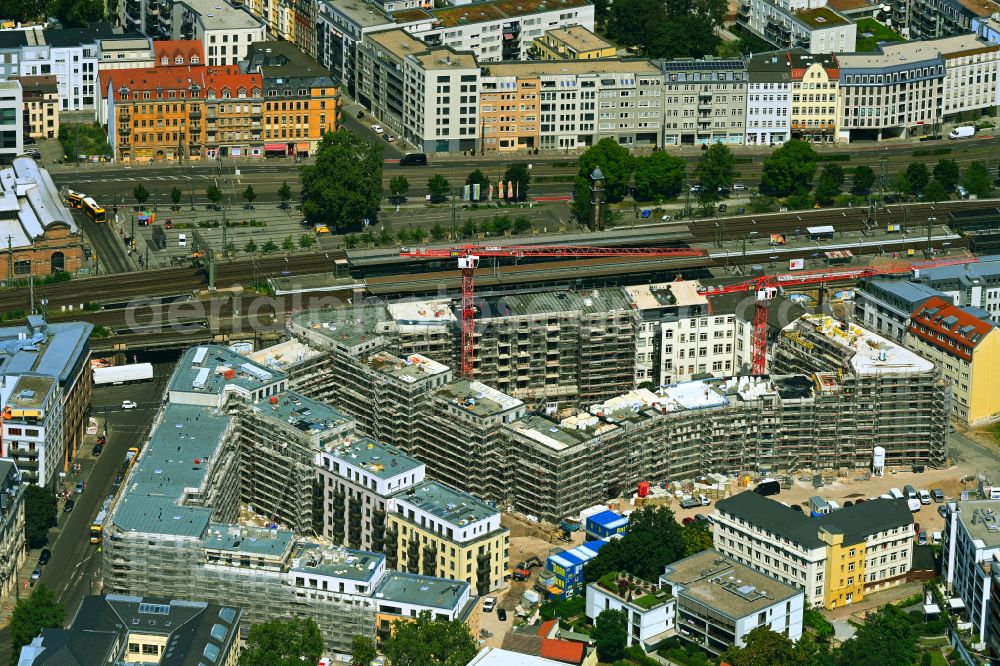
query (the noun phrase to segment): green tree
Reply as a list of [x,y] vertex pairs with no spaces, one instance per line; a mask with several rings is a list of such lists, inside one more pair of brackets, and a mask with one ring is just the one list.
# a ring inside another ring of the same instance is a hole
[[325,222],[333,230],[340,233],[360,227],[363,220],[376,220],[382,193],[382,142],[370,144],[363,138],[345,130],[325,134],[317,150],[314,164],[301,167],[302,192],[303,198],[302,210],[309,223]]
[[419,614],[415,621],[400,620],[393,623],[391,635],[383,640],[381,650],[389,666],[465,666],[478,653],[478,646],[467,625],[459,621],[438,622],[432,620],[429,612],[424,611]]
[[818,641],[826,642],[833,638],[835,631],[833,625],[818,610],[812,609],[806,609],[803,614],[803,624],[812,629]]
[[171,189],[170,196],[173,210],[179,210],[179,205],[183,195],[182,190],[178,187],[174,187]]
[[909,187],[908,192],[913,193],[923,192],[930,180],[930,176],[927,168],[925,164],[921,162],[915,162],[908,165],[905,173]]
[[382,227],[377,237],[377,244],[382,245],[391,245],[393,242],[393,238],[389,231],[383,227]]
[[808,662],[806,658],[789,638],[772,630],[766,626],[759,626],[748,633],[744,638],[745,646],[741,648],[732,647],[723,654],[722,660],[734,666],[794,666],[798,665],[805,666]]
[[407,178],[402,175],[394,176],[390,181],[389,188],[394,201],[402,202],[404,200],[409,188],[409,183]]
[[32,484],[25,489],[25,530],[28,547],[32,549],[40,548],[48,544],[48,530],[57,525],[57,501],[55,495],[45,488]]
[[490,180],[479,168],[467,175],[466,184],[470,186],[470,199],[473,195],[473,189],[471,186],[478,184],[480,187],[480,200],[483,200],[487,198]]
[[450,183],[440,174],[436,174],[428,180],[427,187],[430,197],[431,203],[440,203],[447,200],[450,192]]
[[206,196],[216,209],[223,199],[223,194],[220,188],[213,183],[207,186],[206,191]]
[[650,201],[659,198],[668,199],[676,197],[680,192],[685,180],[685,164],[682,158],[671,155],[664,151],[657,151],[644,158],[637,158],[635,162],[634,177],[635,197],[642,201]]
[[279,247],[273,241],[269,239],[261,246],[261,253],[266,255],[267,254],[272,254],[278,251]]
[[816,168],[817,153],[809,142],[792,139],[773,151],[771,155],[764,160],[760,189],[762,193],[777,196],[786,196],[792,194],[805,194],[811,190]]
[[899,193],[910,192],[912,191],[912,185],[909,180],[907,173],[904,171],[896,173],[893,177],[890,183],[890,189],[895,192]]
[[440,241],[444,240],[447,236],[447,231],[441,223],[437,222],[431,227],[430,233],[432,240],[436,241]]
[[315,664],[323,654],[323,641],[321,632],[312,618],[293,618],[288,620],[275,620],[251,626],[247,638],[246,645],[239,657],[239,666],[300,666],[304,663]]
[[954,159],[940,159],[934,169],[934,179],[938,182],[942,184],[947,191],[952,191],[958,183],[960,178],[960,171],[958,166]]
[[232,241],[228,241],[224,247],[224,255],[230,258],[235,257],[238,252],[237,246]]
[[514,218],[512,232],[517,235],[524,234],[532,229],[532,224],[531,219],[525,215],[520,215]]
[[396,237],[401,245],[405,245],[409,243],[412,237],[411,229],[408,227],[403,227],[397,231]]
[[896,606],[890,604],[867,616],[864,624],[859,627],[852,638],[843,643],[836,656],[836,663],[841,666],[854,666],[861,664],[868,666],[898,666],[902,664],[911,664],[916,660],[918,636],[905,612]]
[[876,177],[874,171],[868,166],[862,165],[854,168],[852,183],[852,191],[857,194],[862,195],[869,193],[874,185]]
[[248,185],[246,189],[243,191],[242,196],[246,200],[248,209],[251,210],[253,209],[253,203],[257,196],[257,195],[252,185]]
[[939,202],[949,199],[949,192],[941,182],[935,179],[934,181],[930,182],[924,190],[924,200],[931,202]]
[[375,643],[370,638],[363,636],[355,636],[352,641],[351,662],[351,666],[370,666],[371,662],[376,658],[377,654]]
[[823,168],[820,174],[817,184],[815,193],[816,199],[821,205],[826,206],[832,204],[836,196],[840,194],[845,178],[843,168],[834,163],[827,163]]
[[962,183],[968,192],[980,198],[986,198],[992,196],[994,188],[985,165],[982,162],[976,161],[970,164],[966,169],[963,175]]
[[426,239],[427,233],[423,228],[419,227],[413,229],[412,234],[413,241],[417,243],[422,243]]
[[140,208],[147,202],[150,197],[150,193],[141,183],[134,188],[133,192],[133,196],[136,202],[139,204]]
[[293,239],[292,235],[288,235],[283,239],[282,244],[282,249],[288,252],[292,252],[295,248],[295,243]]
[[600,549],[599,554],[585,565],[584,574],[585,581],[592,582],[609,572],[628,572],[647,581],[657,581],[665,566],[683,557],[685,552],[685,542],[679,525],[670,509],[665,507],[646,507],[631,514],[629,532],[620,539],[613,540]]
[[646,40],[643,55],[648,58],[674,59],[679,58],[699,58],[715,52],[721,42],[712,25],[701,16],[686,15],[674,18],[661,24],[657,28]]
[[11,664],[16,666],[21,648],[29,643],[45,628],[61,628],[65,619],[65,611],[63,605],[56,602],[52,591],[46,586],[38,583],[32,591],[30,596],[18,601],[14,609],[10,627],[13,650]]
[[244,246],[243,250],[245,254],[251,255],[255,255],[258,251],[258,247],[256,243],[251,238]]
[[460,234],[465,238],[473,238],[478,233],[479,229],[477,224],[472,218],[468,219],[462,224]]
[[493,232],[497,235],[504,235],[513,228],[512,221],[510,217],[506,215],[495,217],[493,221]]
[[302,234],[299,239],[299,247],[303,249],[307,250],[314,246],[316,242],[315,237],[311,234]]
[[695,172],[701,186],[698,199],[704,203],[717,202],[721,197],[720,188],[731,188],[735,174],[735,157],[728,146],[718,142],[712,144],[708,149],[702,153]]
[[608,25],[608,34],[611,38],[625,46],[643,46],[651,41],[658,26],[668,21],[665,5],[661,0],[615,0],[611,4]]
[[292,196],[292,191],[287,181],[284,181],[277,191],[277,194],[280,200],[280,208],[287,209],[289,205],[289,202]]
[[52,5],[56,17],[60,19],[65,27],[85,28],[91,23],[103,20],[105,16],[105,4],[100,0],[57,0]]
[[591,188],[591,183],[590,178],[578,175],[575,179],[572,193],[571,210],[578,223],[583,224],[588,224],[589,219]]
[[514,201],[524,201],[528,198],[528,194],[530,182],[530,171],[526,163],[519,162],[510,164],[506,169],[504,175],[503,180],[505,184],[513,181]]
[[590,637],[595,641],[599,661],[609,663],[625,657],[625,650],[628,636],[627,631],[627,616],[622,610],[606,609],[599,614],[595,620],[595,625]]
[[612,203],[621,202],[626,193],[634,168],[634,159],[627,149],[618,144],[613,138],[607,137],[590,147],[579,158],[579,165],[578,176],[585,179],[588,193],[586,198],[589,202],[590,177],[595,168],[599,167],[604,177],[605,201]]
[[713,538],[711,533],[708,528],[706,523],[700,521],[696,521],[682,527],[681,531],[684,544],[684,557],[693,555],[713,547]]

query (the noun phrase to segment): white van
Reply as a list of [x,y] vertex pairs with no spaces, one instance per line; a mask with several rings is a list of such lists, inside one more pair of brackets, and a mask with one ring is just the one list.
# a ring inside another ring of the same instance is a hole
[[903,499],[904,497],[903,493],[897,488],[890,488],[889,493],[893,499]]
[[920,503],[924,505],[928,505],[932,502],[930,493],[927,490],[923,489],[918,492]]
[[949,139],[958,139],[971,138],[975,136],[976,130],[975,126],[961,126],[953,129],[949,134]]
[[178,236],[178,247],[186,247],[186,234],[181,232]]

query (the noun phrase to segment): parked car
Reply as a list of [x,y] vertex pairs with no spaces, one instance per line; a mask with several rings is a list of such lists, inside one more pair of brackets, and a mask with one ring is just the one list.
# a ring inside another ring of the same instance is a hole
[[725,204],[719,204],[718,209],[719,213],[725,213],[727,210],[727,205]]
[[710,505],[710,500],[704,495],[702,494],[697,496],[700,502],[701,506],[706,506]]
[[86,487],[85,481],[79,480],[76,484],[74,492],[77,494],[82,494]]
[[941,489],[933,489],[931,492],[934,502],[940,503],[944,502],[945,497]]
[[383,134],[384,130],[381,126],[377,124],[372,124],[371,129],[377,134]]
[[690,188],[690,192],[693,193],[699,193],[701,192],[703,188],[700,184],[697,184],[691,187]]
[[682,519],[682,525],[688,525],[694,522],[694,518],[689,516]]
[[699,513],[700,514],[695,514],[694,518],[698,522],[711,522],[709,517]]
[[491,612],[494,610],[496,603],[496,597],[486,597],[483,603],[483,612]]
[[937,510],[939,514],[943,517],[946,517],[948,514],[948,508],[946,504],[940,504]]
[[661,217],[661,221],[668,222],[666,221],[671,221],[671,219],[672,219],[670,215],[664,215]]
[[101,455],[103,451],[103,445],[99,443],[96,443],[92,449],[92,455],[96,457],[97,456]]
[[64,512],[68,513],[72,511],[75,505],[75,501],[72,499],[67,499],[64,506]]
[[700,500],[692,498],[689,498],[681,501],[680,505],[682,509],[687,509],[696,508],[702,506]]
[[106,444],[106,435],[102,434],[99,434],[97,438],[97,444],[103,445]]
[[40,566],[44,566],[50,561],[51,555],[51,551],[48,549],[43,549],[40,554],[38,562]]
[[746,187],[743,183],[739,182],[735,182],[732,187],[733,191],[739,192],[746,191]]
[[41,569],[35,569],[32,573],[30,578],[30,582],[32,586],[39,581],[41,574]]
[[930,493],[926,489],[921,489],[918,494],[921,504],[925,505],[929,505],[932,501]]
[[496,612],[497,612],[497,617],[499,621],[504,622],[507,620],[507,614],[506,610],[502,608],[498,608]]
[[137,408],[137,404],[133,401],[129,400],[122,401],[122,409],[128,410]]
[[791,504],[790,508],[797,511],[801,513],[804,512],[804,511],[801,505],[797,504]]
[[928,534],[927,530],[921,530],[917,538],[918,545],[926,545],[928,541]]
[[383,134],[383,138],[385,141],[390,143],[395,141],[395,137],[391,135],[387,134]]

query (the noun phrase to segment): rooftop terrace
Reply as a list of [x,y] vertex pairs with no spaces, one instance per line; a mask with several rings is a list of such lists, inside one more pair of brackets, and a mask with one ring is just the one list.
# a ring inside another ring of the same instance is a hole
[[316,333],[346,346],[354,346],[370,340],[387,332],[393,321],[384,305],[365,306],[342,308],[334,308],[322,310],[308,310],[297,313],[292,316],[295,323]]
[[371,581],[381,571],[385,558],[383,554],[354,550],[340,546],[332,546],[303,542],[299,542],[293,547],[292,558],[292,570],[301,572],[361,582]]
[[456,608],[469,586],[468,582],[449,580],[401,572],[391,571],[382,580],[374,591],[374,596],[377,600],[417,605],[445,610],[452,610]]
[[318,402],[293,391],[287,391],[257,401],[256,406],[262,413],[285,422],[304,433],[319,434],[345,429],[352,423],[351,419],[325,403]]
[[795,16],[803,23],[814,29],[822,29],[848,25],[850,21],[827,7],[818,7],[810,9],[802,10],[794,12]]
[[500,512],[472,495],[454,489],[435,481],[426,481],[396,497],[397,503],[406,503],[429,513],[442,520],[459,527],[495,516]]
[[624,288],[630,300],[641,310],[668,307],[678,307],[694,305],[705,305],[707,310],[708,299],[705,295],[697,292],[701,285],[698,280],[689,280],[658,284],[651,284],[628,286]]

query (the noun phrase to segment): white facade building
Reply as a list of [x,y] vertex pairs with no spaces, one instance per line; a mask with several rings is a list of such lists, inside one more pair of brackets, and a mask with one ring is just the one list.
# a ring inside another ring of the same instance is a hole
[[990,605],[991,568],[994,555],[1000,554],[1000,525],[997,521],[997,513],[1000,509],[1000,501],[982,500],[983,501],[949,502],[942,538],[941,565],[942,577],[951,594],[963,600],[972,624],[972,630],[982,642],[987,639]]
[[826,0],[787,0],[776,2],[769,0],[742,0],[737,13],[737,22],[779,48],[803,47],[813,54],[851,52],[855,50],[857,27],[850,19],[827,5]]
[[947,118],[966,112],[984,109],[996,105],[998,92],[997,78],[1000,67],[1000,46],[986,42],[973,34],[965,34],[937,41],[944,55],[946,72],[943,88],[943,115]]
[[16,464],[27,468],[22,480],[41,486],[51,485],[63,469],[63,461],[66,455],[66,439],[64,429],[63,408],[58,381],[51,377],[28,375],[0,377],[0,408],[10,408],[10,415],[3,421],[3,440],[0,446],[0,458],[11,458]]
[[24,124],[23,119],[24,111],[21,82],[14,80],[9,81],[0,81],[0,161],[9,163],[12,159],[23,152],[23,142]]
[[626,598],[598,583],[591,583],[586,586],[585,615],[593,621],[605,610],[615,610],[623,612],[627,618],[627,646],[640,645],[647,651],[654,648],[664,638],[663,634],[675,626],[675,600],[663,590],[647,590],[642,587],[654,587],[643,581],[635,581],[641,587]]
[[173,5],[171,23],[173,39],[194,39],[202,41],[206,62],[210,66],[236,65],[246,59],[251,43],[265,41],[267,37],[265,23],[244,7],[231,5],[225,0],[180,0]]
[[746,145],[779,145],[785,142],[790,136],[792,88],[790,63],[782,52],[756,54],[747,59],[747,82]]

